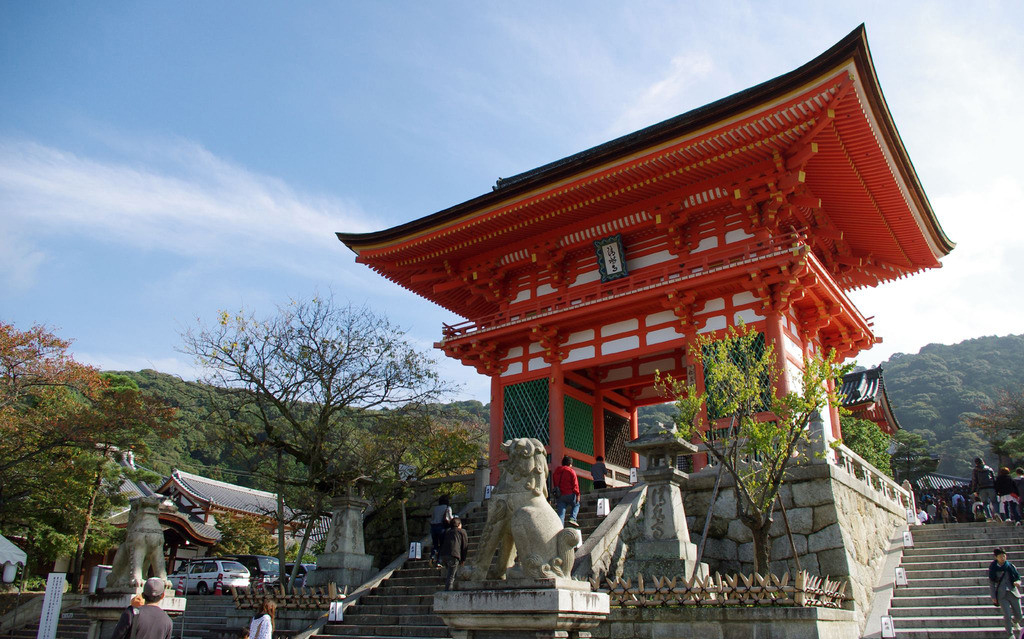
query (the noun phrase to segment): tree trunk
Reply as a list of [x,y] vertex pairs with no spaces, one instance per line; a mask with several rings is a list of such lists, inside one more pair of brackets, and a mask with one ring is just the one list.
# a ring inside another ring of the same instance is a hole
[[84,515],[84,521],[82,530],[80,534],[72,567],[71,586],[76,591],[81,591],[83,584],[82,566],[84,561],[84,551],[89,532],[91,528],[91,523],[97,497],[102,486],[103,470],[103,462],[101,461],[97,472]]
[[281,474],[282,452],[279,448],[277,454],[277,508],[278,530],[278,548],[279,570],[279,584],[285,585],[287,580],[286,565],[285,531],[284,502],[282,490]]
[[316,505],[307,523],[306,527],[291,574],[288,581],[287,588],[287,592],[293,592],[294,587],[294,583],[301,566],[303,556],[308,545],[312,530],[320,514],[324,496],[320,494],[317,499]]
[[755,572],[763,576],[767,576],[769,572],[770,552],[771,544],[769,536],[770,528],[770,519],[758,527],[750,526],[752,536],[754,553]]
[[407,550],[410,546],[410,539],[407,521],[406,500],[404,488],[403,489],[403,493],[400,501],[402,529],[404,544],[404,546]]

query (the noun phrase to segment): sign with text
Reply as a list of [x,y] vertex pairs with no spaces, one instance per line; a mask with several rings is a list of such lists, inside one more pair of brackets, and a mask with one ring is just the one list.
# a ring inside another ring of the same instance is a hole
[[913,534],[909,531],[903,531],[903,546],[906,548],[910,548],[914,547]]
[[66,579],[66,573],[49,573],[46,584],[46,590],[44,596],[37,635],[37,639],[55,639],[58,624],[60,617],[63,596]]
[[906,517],[908,525],[914,525],[918,523],[918,521],[913,509],[908,508],[906,511]]
[[343,601],[334,601],[330,603],[329,616],[328,621],[333,622],[339,622],[343,621]]
[[908,581],[905,568],[901,567],[895,567],[895,582],[896,586],[908,586]]
[[628,272],[621,233],[594,242],[601,281],[605,282],[627,276]]
[[491,497],[494,486],[492,485],[486,485],[485,488],[484,499],[490,499]]
[[410,546],[408,559],[422,559],[422,543],[418,542],[412,542]]
[[630,483],[635,485],[638,481],[638,470],[635,466],[630,469],[629,479]]
[[610,504],[608,498],[599,498],[597,501],[597,517],[605,517],[609,514],[610,510]]
[[882,639],[896,639],[895,630],[892,618],[889,616],[881,616],[881,635]]

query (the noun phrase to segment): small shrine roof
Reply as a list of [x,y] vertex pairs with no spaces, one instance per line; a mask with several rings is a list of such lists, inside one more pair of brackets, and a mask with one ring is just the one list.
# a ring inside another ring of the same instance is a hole
[[175,469],[171,476],[157,492],[167,493],[171,483],[175,484],[186,494],[199,501],[223,508],[266,516],[275,514],[277,507],[277,497],[275,493],[244,487]]
[[882,366],[856,371],[844,375],[838,392],[843,407],[851,411],[855,417],[868,419],[877,423],[890,433],[895,433],[900,427],[892,409],[885,387]]

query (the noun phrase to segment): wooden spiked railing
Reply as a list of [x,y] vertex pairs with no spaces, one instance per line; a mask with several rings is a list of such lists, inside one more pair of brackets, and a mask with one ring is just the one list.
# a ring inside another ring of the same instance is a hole
[[274,601],[278,609],[296,609],[301,610],[328,609],[331,603],[344,599],[347,591],[347,585],[343,590],[339,590],[336,584],[332,583],[325,586],[307,588],[303,587],[297,588],[290,594],[286,594],[282,586],[267,588],[245,588],[237,589],[231,586],[230,590],[236,609],[258,609],[264,601],[270,600]]
[[771,575],[764,577],[759,574],[724,576],[718,573],[704,577],[695,575],[692,579],[657,577],[647,581],[639,574],[635,584],[629,579],[618,578],[605,580],[603,584],[596,579],[590,581],[595,591],[608,592],[612,606],[632,607],[683,606],[777,606],[841,608],[844,601],[851,599],[845,592],[847,583],[811,575],[805,571],[799,571],[792,581],[789,571],[781,577]]

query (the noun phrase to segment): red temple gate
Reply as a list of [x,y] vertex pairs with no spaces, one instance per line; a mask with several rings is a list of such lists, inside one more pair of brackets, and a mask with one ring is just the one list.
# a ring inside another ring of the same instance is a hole
[[[655,369],[703,385],[703,375],[686,357],[687,347],[698,334],[720,331],[741,321],[761,331],[776,350],[782,392],[798,380],[804,356],[830,348],[849,358],[880,340],[845,293],[937,266],[953,247],[938,223],[885,105],[861,26],[822,55],[794,71],[685,114],[498,183],[490,193],[404,225],[371,234],[337,234],[362,262],[391,280],[467,319],[464,323],[444,327],[439,349],[491,378],[491,464],[494,478],[500,440],[531,435],[545,442],[554,461],[569,454],[584,475],[599,454],[620,474],[636,464],[623,445],[637,435],[637,407],[665,402],[652,385]],[[835,408],[825,418],[834,438],[841,435]]]

